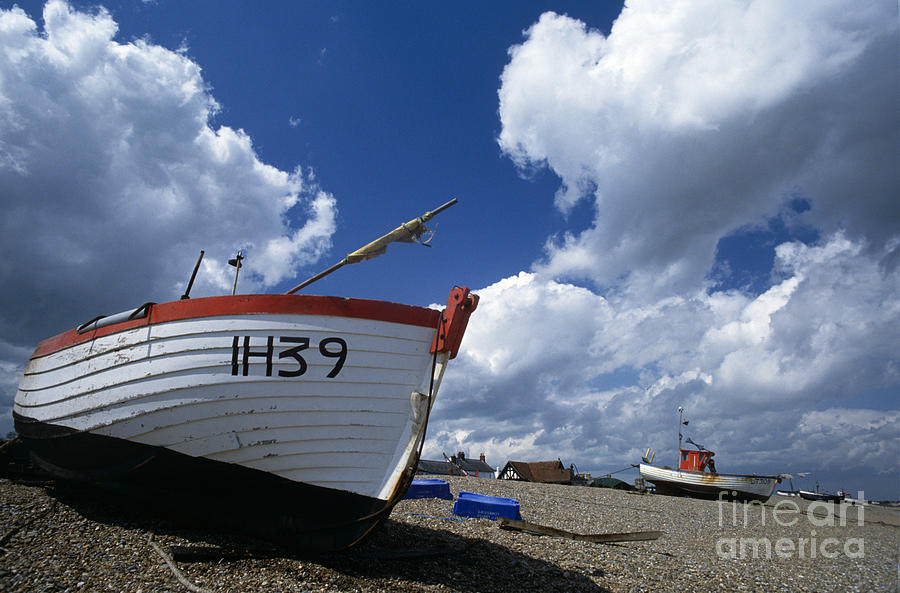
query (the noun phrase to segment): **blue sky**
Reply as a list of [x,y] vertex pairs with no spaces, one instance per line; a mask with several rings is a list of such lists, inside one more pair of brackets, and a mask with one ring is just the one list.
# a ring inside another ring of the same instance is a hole
[[[384,5],[354,2],[283,4],[259,12],[239,3],[122,3],[106,5],[116,18],[122,40],[146,36],[167,48],[187,47],[187,55],[198,64],[222,109],[211,122],[246,130],[261,161],[289,172],[299,165],[312,168],[322,187],[339,198],[338,231],[334,236],[329,263],[378,235],[456,196],[462,204],[438,218],[439,235],[434,248],[464,250],[464,257],[439,257],[423,249],[402,249],[401,262],[378,260],[323,281],[316,291],[415,302],[444,302],[448,283],[461,282],[482,286],[522,270],[522,264],[541,257],[541,238],[565,229],[569,224],[546,198],[559,185],[556,177],[542,170],[526,182],[498,149],[497,87],[510,44],[552,4],[521,2],[450,11],[432,4],[413,2]],[[401,292],[383,278],[401,266],[442,268],[444,282],[408,283]],[[601,3],[596,7],[579,6],[578,12],[608,27],[621,6]],[[485,249],[485,245],[507,244],[505,249]],[[563,3],[552,8],[566,12],[570,7]]]
[[688,408],[692,438],[717,451],[720,471],[813,472],[805,484],[865,491],[870,498],[900,498],[900,276],[896,8],[891,2],[699,3],[517,2],[462,7],[423,3],[267,3],[264,9],[228,2],[136,2],[0,3],[0,198],[4,202],[0,374],[5,428],[22,365],[37,342],[95,316],[179,296],[200,248],[208,253],[193,295],[222,294],[231,289],[226,259],[242,248],[248,257],[241,291],[281,292],[405,221],[456,196],[460,203],[437,217],[433,248],[394,244],[386,256],[341,270],[304,291],[423,304],[442,303],[454,283],[476,288],[483,300],[435,407],[425,454],[485,452],[489,461],[560,459],[596,474],[627,467],[648,445],[671,457],[677,405]]

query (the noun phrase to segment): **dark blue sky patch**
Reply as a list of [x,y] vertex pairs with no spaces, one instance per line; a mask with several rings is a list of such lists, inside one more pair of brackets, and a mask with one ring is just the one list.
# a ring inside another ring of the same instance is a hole
[[589,387],[598,391],[607,391],[621,389],[635,384],[639,382],[640,376],[639,372],[630,367],[621,367],[612,372],[600,375],[590,379],[587,383]]
[[768,220],[764,225],[744,227],[718,241],[716,259],[710,278],[715,282],[711,290],[737,290],[755,296],[763,293],[779,280],[773,267],[775,259],[775,247],[786,242],[798,241],[808,245],[815,243],[820,237],[819,231],[802,221],[802,214],[811,210],[812,206],[808,199],[794,198],[787,203],[779,215]]

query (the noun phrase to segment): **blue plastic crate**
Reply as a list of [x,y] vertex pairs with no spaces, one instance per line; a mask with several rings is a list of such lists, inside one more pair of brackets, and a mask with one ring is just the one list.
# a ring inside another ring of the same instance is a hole
[[407,492],[404,499],[436,498],[449,500],[453,499],[448,482],[438,479],[414,479]]
[[494,520],[503,517],[518,520],[522,520],[518,500],[506,498],[483,495],[461,491],[453,508],[453,515],[467,517],[484,518]]

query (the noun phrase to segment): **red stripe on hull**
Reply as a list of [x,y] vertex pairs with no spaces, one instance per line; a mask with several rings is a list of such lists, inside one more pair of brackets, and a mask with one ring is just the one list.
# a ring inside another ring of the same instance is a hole
[[256,314],[284,314],[330,316],[356,318],[437,328],[441,315],[440,311],[390,302],[329,296],[262,294],[212,297],[182,300],[153,305],[146,317],[115,324],[80,334],[74,329],[41,341],[31,358],[48,355],[76,344],[137,327],[195,318]]

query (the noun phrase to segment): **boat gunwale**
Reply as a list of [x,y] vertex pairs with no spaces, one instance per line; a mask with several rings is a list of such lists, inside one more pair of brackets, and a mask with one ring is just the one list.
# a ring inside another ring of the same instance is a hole
[[425,327],[437,329],[442,312],[434,309],[385,301],[331,296],[310,295],[253,294],[217,296],[166,302],[152,305],[146,316],[106,326],[79,334],[75,328],[41,341],[30,359],[46,356],[75,345],[90,341],[98,337],[113,335],[127,330],[170,322],[190,319],[237,315],[272,314],[344,317]]
[[780,476],[776,475],[746,474],[716,473],[715,474],[693,470],[669,469],[648,464],[640,464],[639,470],[645,467],[648,467],[654,470],[700,476],[708,477],[713,476],[729,478],[763,478],[776,480],[776,484],[780,482]]

